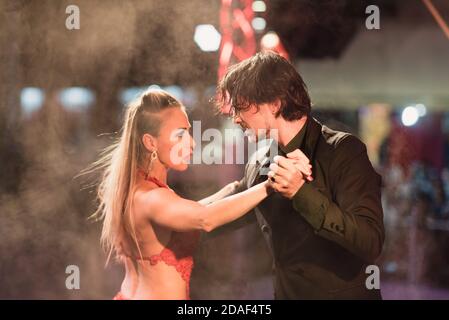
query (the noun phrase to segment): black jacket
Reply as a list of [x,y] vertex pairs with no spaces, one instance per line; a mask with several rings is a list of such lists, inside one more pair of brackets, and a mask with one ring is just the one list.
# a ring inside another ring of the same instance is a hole
[[[380,290],[366,288],[366,267],[374,262],[381,252],[384,240],[383,210],[381,204],[381,176],[375,172],[368,158],[366,147],[359,139],[350,134],[333,130],[319,123],[316,119],[309,117],[303,129],[281,153],[288,153],[299,147],[311,161],[314,181],[305,183],[291,200],[283,197],[277,193],[273,193],[255,208],[256,217],[273,257],[275,299],[381,299]],[[267,178],[260,174],[260,168],[266,168],[272,162],[266,148],[257,151],[247,165],[242,183],[245,189]]]

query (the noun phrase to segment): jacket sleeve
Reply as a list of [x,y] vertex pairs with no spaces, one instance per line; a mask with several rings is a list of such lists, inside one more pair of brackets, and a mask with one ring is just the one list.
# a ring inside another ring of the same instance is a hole
[[334,151],[329,170],[332,199],[324,194],[310,183],[305,183],[298,191],[293,198],[293,207],[298,212],[311,224],[317,234],[340,245],[369,263],[373,263],[381,252],[384,240],[383,211],[381,201],[381,177],[373,168],[368,157],[366,147],[360,140],[350,135],[341,141]]

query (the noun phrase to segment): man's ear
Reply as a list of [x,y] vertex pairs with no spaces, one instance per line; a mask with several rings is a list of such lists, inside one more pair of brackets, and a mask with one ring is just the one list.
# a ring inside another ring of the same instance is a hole
[[147,150],[150,152],[157,150],[157,141],[154,136],[151,135],[147,133],[145,133],[142,137],[142,142]]
[[281,103],[280,99],[276,99],[275,101],[269,104],[269,106],[271,113],[275,115],[276,114],[279,112],[281,105]]

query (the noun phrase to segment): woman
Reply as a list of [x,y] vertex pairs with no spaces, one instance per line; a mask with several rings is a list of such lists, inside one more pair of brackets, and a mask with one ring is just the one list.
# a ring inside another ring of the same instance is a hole
[[126,112],[120,138],[117,143],[106,149],[106,154],[93,165],[105,169],[98,190],[99,206],[95,214],[103,220],[101,241],[108,253],[108,262],[113,252],[124,263],[126,274],[119,293],[113,299],[189,299],[189,281],[193,265],[192,254],[201,231],[209,232],[242,216],[253,208],[268,195],[270,188],[267,182],[261,183],[241,193],[226,197],[236,188],[236,183],[230,184],[216,194],[199,202],[188,200],[179,196],[167,186],[167,171],[171,169],[181,171],[186,170],[188,160],[192,154],[194,142],[189,132],[190,124],[184,108],[175,98],[163,91],[147,91],[129,105]]

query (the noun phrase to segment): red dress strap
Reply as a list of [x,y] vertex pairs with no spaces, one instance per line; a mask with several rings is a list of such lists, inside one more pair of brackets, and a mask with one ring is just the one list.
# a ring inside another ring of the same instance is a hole
[[162,182],[156,178],[148,175],[146,172],[139,168],[138,171],[139,175],[143,176],[146,181],[150,181],[156,184],[157,186],[165,188],[170,189],[168,185]]

